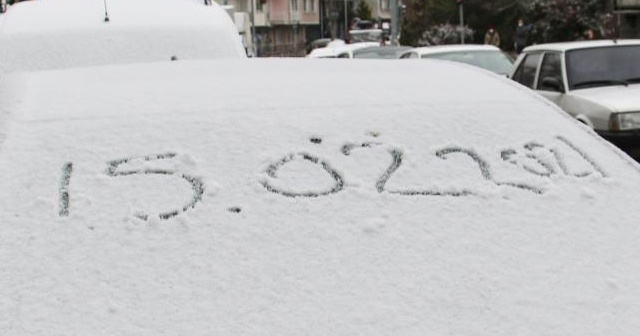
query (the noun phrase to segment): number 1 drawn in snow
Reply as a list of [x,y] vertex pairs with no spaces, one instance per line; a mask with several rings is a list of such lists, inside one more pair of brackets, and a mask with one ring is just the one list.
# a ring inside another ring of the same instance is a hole
[[73,169],[73,163],[67,163],[63,166],[62,173],[62,178],[60,183],[59,194],[59,216],[64,217],[68,216],[69,214],[70,203],[69,188],[70,181]]

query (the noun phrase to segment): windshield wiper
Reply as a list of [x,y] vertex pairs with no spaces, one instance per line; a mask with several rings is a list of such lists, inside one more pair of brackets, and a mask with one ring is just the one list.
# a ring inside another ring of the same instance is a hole
[[630,82],[625,80],[619,80],[610,79],[606,80],[595,80],[585,81],[573,84],[573,88],[583,87],[594,86],[598,86],[619,85],[629,86]]
[[629,78],[625,80],[626,82],[631,83],[640,83],[640,77],[635,77],[633,78]]

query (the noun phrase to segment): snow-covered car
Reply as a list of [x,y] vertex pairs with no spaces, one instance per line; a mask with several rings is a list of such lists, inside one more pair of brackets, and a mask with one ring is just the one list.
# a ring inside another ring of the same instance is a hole
[[375,46],[379,46],[379,43],[375,42],[359,42],[355,43],[339,45],[332,45],[322,48],[317,48],[311,51],[306,57],[309,58],[352,58],[355,51],[365,48]]
[[[173,335],[603,335],[632,336],[640,330],[640,210],[636,204],[640,183],[640,165],[540,96],[508,79],[452,62],[321,62],[304,59],[257,59],[167,62],[94,67],[15,74],[0,79],[0,336],[123,335],[150,336]],[[382,96],[371,82],[401,83]]]
[[599,134],[627,151],[634,156],[640,158],[640,62],[640,40],[604,40],[546,44],[527,47],[518,58],[510,76],[516,81],[536,91],[588,126],[596,130]]
[[240,37],[233,22],[223,9],[214,3],[206,7],[203,2],[180,0],[113,0],[105,1],[83,0],[22,1],[10,6],[0,22],[0,75],[17,71],[29,71],[112,64],[136,63],[192,59],[247,58]]
[[501,50],[497,47],[490,45],[478,45],[466,44],[464,45],[445,45],[422,47],[412,49],[400,55],[400,59],[437,59],[458,62],[467,64],[485,69],[501,75],[508,75],[513,65],[513,59],[506,53]]

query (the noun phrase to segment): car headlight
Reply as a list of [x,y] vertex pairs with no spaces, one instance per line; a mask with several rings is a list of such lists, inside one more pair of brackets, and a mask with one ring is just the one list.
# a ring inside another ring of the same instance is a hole
[[613,113],[610,118],[609,127],[611,131],[623,131],[636,129],[640,129],[640,112],[628,112],[626,113]]

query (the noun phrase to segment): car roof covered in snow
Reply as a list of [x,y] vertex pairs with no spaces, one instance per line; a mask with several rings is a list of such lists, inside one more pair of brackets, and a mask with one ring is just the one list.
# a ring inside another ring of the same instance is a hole
[[[260,59],[169,62],[14,74],[0,81],[2,127],[0,151],[0,314],[0,335],[104,334],[109,335],[392,335],[505,335],[517,332],[534,335],[603,335],[613,330],[630,336],[639,330],[640,292],[640,211],[637,206],[640,171],[637,163],[536,94],[511,81],[472,67],[442,62],[334,61],[320,62],[303,59]],[[387,83],[384,95],[374,83]]]
[[435,54],[440,53],[460,52],[477,51],[501,51],[498,47],[491,45],[460,44],[456,44],[452,45],[441,45],[421,47],[415,48],[408,52],[415,52],[421,55]]
[[[0,22],[0,74],[25,70],[41,70],[109,64],[169,61],[172,57],[180,59],[240,58],[246,57],[238,33],[226,12],[215,3],[209,6],[187,0],[110,0],[106,2],[87,0],[46,0],[21,2],[10,6]],[[108,11],[109,22],[105,22],[105,3]]]
[[317,48],[311,51],[307,56],[309,58],[332,58],[336,57],[342,53],[347,52],[363,49],[369,47],[375,46],[379,46],[379,42],[359,42],[355,43],[332,46],[329,46],[321,48]]

